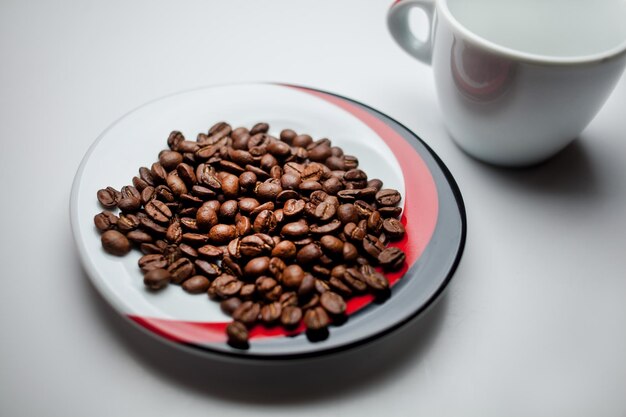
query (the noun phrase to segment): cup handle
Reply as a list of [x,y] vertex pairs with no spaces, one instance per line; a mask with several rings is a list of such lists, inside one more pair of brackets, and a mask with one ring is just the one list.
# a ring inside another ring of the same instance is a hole
[[[409,54],[426,64],[430,65],[432,56],[432,32],[434,8],[434,0],[396,0],[389,9],[387,16],[387,23],[390,33],[398,44]],[[409,11],[414,8],[419,8],[426,14],[429,27],[428,33],[430,34],[426,41],[422,41],[414,36],[409,27]]]

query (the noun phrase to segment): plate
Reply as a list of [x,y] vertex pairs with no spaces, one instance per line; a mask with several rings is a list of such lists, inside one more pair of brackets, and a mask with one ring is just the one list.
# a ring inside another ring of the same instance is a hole
[[[96,289],[124,317],[160,339],[200,351],[240,358],[285,359],[315,356],[346,349],[365,343],[390,332],[418,315],[439,297],[451,278],[461,257],[465,239],[466,221],[462,198],[454,179],[439,158],[420,138],[396,121],[364,104],[338,95],[306,87],[269,83],[253,83],[207,87],[179,93],[149,102],[123,116],[104,131],[87,152],[75,176],[71,196],[71,225],[81,261]],[[317,138],[325,137],[359,159],[360,167],[372,178],[381,178],[387,188],[394,188],[402,192],[404,208],[401,220],[407,232],[403,240],[392,244],[405,250],[407,262],[401,271],[387,275],[391,284],[391,297],[382,303],[365,294],[351,299],[348,305],[349,320],[338,326],[330,326],[328,338],[312,342],[300,331],[285,332],[281,327],[257,326],[250,331],[250,349],[236,349],[225,343],[225,328],[230,319],[220,311],[219,303],[208,300],[207,295],[190,295],[173,285],[157,293],[145,290],[137,261],[141,254],[136,250],[121,258],[106,254],[101,247],[100,236],[93,223],[93,217],[102,210],[96,198],[96,191],[109,185],[118,189],[130,182],[140,166],[150,166],[172,130],[178,130],[191,139],[222,119],[234,126],[250,126],[262,120],[270,124],[270,133],[276,136],[285,127]]]

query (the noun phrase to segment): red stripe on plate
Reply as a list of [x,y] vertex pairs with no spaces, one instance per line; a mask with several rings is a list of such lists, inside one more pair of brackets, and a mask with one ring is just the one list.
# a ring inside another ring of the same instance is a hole
[[[398,161],[403,174],[405,185],[404,209],[401,221],[406,229],[405,237],[400,241],[389,244],[405,251],[407,262],[401,270],[386,275],[391,285],[395,284],[419,258],[430,240],[434,231],[438,214],[438,197],[435,183],[427,166],[417,151],[398,133],[375,115],[344,99],[325,93],[301,87],[286,86],[315,96],[329,102],[350,113],[372,129],[389,147]],[[226,341],[225,330],[228,322],[193,322],[129,315],[128,317],[143,327],[171,341],[186,343],[221,342]],[[281,327],[268,327],[258,325],[250,330],[250,338],[260,338],[293,335],[304,331],[303,325],[289,332]],[[348,300],[347,313],[351,314],[361,309],[373,301],[373,295],[361,295]]]

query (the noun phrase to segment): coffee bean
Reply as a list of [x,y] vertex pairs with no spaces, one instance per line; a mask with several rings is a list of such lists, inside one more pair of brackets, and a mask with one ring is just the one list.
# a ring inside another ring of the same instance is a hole
[[184,281],[181,287],[186,291],[193,294],[198,294],[203,293],[207,291],[210,285],[210,281],[205,277],[201,275],[195,275]]
[[283,269],[281,277],[281,281],[285,286],[293,288],[298,288],[304,278],[304,272],[301,267],[297,264],[292,264]]
[[273,182],[264,182],[257,185],[255,192],[256,195],[259,199],[267,201],[270,200],[274,200],[282,190],[280,182]]
[[249,334],[245,324],[238,321],[234,321],[227,326],[226,331],[228,338],[228,342],[232,345],[236,347],[243,346],[247,345]]
[[126,254],[130,251],[131,247],[129,240],[121,233],[115,230],[107,230],[102,234],[101,238],[101,242],[104,249],[110,254],[118,256],[122,256]]
[[168,227],[166,233],[166,240],[171,243],[175,243],[178,244],[182,241],[183,231],[179,220],[174,220]]
[[296,256],[297,263],[301,265],[305,265],[310,264],[316,261],[322,256],[322,252],[319,246],[315,243],[311,243],[301,248],[297,253]]
[[335,206],[329,202],[323,201],[315,209],[314,215],[317,219],[322,222],[326,222],[333,218],[336,212]]
[[356,246],[349,242],[345,242],[343,248],[343,257],[344,261],[349,262],[354,262],[359,255]]
[[403,251],[394,247],[390,247],[383,250],[378,256],[378,260],[383,267],[387,270],[396,270],[401,268],[404,263],[405,259],[405,255]]
[[369,234],[367,234],[364,238],[362,242],[364,251],[374,259],[377,259],[381,252],[385,249],[385,245],[381,244],[376,236]]
[[222,178],[221,183],[222,192],[226,198],[234,198],[238,197],[239,189],[239,176],[231,174],[227,174]]
[[294,243],[287,240],[285,240],[275,245],[270,254],[274,257],[278,257],[287,260],[292,259],[296,254],[296,247]]
[[198,257],[198,252],[196,249],[191,246],[184,243],[180,243],[178,246],[182,256],[186,256],[187,258],[194,259]]
[[328,281],[329,286],[347,297],[351,296],[353,293],[352,289],[344,284],[340,279],[333,277],[331,277]]
[[210,229],[209,234],[209,238],[212,243],[217,244],[224,244],[228,242],[236,237],[236,230],[234,226],[225,224],[217,224]]
[[391,240],[398,240],[402,238],[405,233],[405,229],[402,223],[398,219],[394,218],[385,218],[382,224],[382,227],[384,230],[386,236]]
[[328,223],[321,225],[310,225],[310,232],[314,235],[320,235],[331,234],[335,233],[339,231],[341,227],[341,223],[338,219],[334,219]]
[[163,167],[166,171],[170,171],[174,169],[179,164],[183,162],[182,154],[178,152],[169,150],[171,151],[164,151],[160,154],[159,158],[159,162]]
[[281,230],[281,235],[288,239],[298,239],[303,237],[307,235],[309,231],[309,226],[304,222],[291,222],[293,223],[288,223],[283,226]]
[[277,225],[277,221],[272,211],[268,210],[262,210],[256,217],[253,224],[252,228],[255,232],[260,233],[269,233],[273,232]]
[[168,272],[172,275],[172,283],[180,284],[184,281],[190,277],[195,273],[195,269],[193,263],[189,259],[185,258],[181,258],[174,262],[167,268]]
[[118,193],[111,187],[106,188],[98,190],[97,194],[97,198],[101,205],[106,208],[112,208],[116,207],[119,199]]
[[243,285],[244,284],[235,277],[231,275],[226,274],[222,274],[215,279],[211,285],[214,287],[216,295],[222,298],[228,298],[237,295],[240,291]]
[[296,217],[302,214],[306,204],[304,200],[300,199],[290,199],[285,202],[283,208],[283,212],[286,217]]
[[247,325],[251,325],[255,323],[258,319],[260,311],[260,305],[251,301],[244,301],[233,313],[233,318]]
[[197,249],[197,251],[199,256],[210,259],[215,259],[220,258],[224,255],[223,254],[222,250],[215,246],[211,245],[205,245]]
[[196,270],[203,275],[211,279],[215,278],[221,274],[221,268],[215,263],[210,262],[202,259],[197,259],[193,262]]
[[165,223],[169,222],[170,218],[172,217],[172,213],[170,209],[162,202],[158,200],[153,200],[146,204],[145,209],[146,213],[154,220],[161,223]]
[[168,264],[166,258],[162,255],[161,250],[159,253],[151,254],[147,254],[138,259],[138,265],[143,272],[148,272],[155,269],[163,269],[167,268]]
[[94,223],[97,229],[101,232],[107,231],[115,228],[118,221],[117,216],[111,212],[106,210],[94,216]]
[[210,237],[205,234],[195,233],[183,233],[182,237],[182,241],[190,245],[195,247],[200,246],[206,244],[209,238]]
[[304,322],[308,330],[319,330],[326,327],[329,322],[329,318],[325,310],[321,307],[317,307],[307,310],[304,316]]
[[376,291],[386,291],[389,287],[389,283],[386,277],[382,274],[377,271],[370,265],[363,265],[361,268],[361,276],[363,277],[363,281],[371,288]]
[[342,257],[344,248],[344,242],[338,238],[334,236],[330,235],[320,237],[320,243],[322,247],[327,254],[332,257]]
[[382,189],[376,193],[376,201],[379,205],[384,207],[389,206],[397,206],[401,200],[401,195],[397,190],[389,189]]
[[153,239],[151,235],[147,233],[140,230],[133,230],[129,232],[128,232],[126,236],[130,241],[139,244],[145,243],[149,243],[153,241]]
[[223,312],[228,315],[232,315],[235,310],[242,304],[242,302],[239,298],[233,297],[224,300],[220,302],[220,307]]
[[245,276],[249,278],[254,278],[263,275],[268,271],[270,258],[266,256],[260,257],[252,259],[246,264],[243,270]]
[[282,305],[278,302],[273,302],[266,305],[261,308],[261,319],[264,323],[269,324],[276,322],[281,317],[282,311]]
[[338,294],[331,291],[327,291],[320,295],[320,303],[323,308],[329,313],[333,315],[340,315],[345,313],[347,307],[344,299]]
[[281,317],[280,319],[283,326],[289,328],[297,326],[300,322],[302,318],[302,311],[299,307],[292,305],[287,305],[282,308]]
[[357,292],[365,292],[368,286],[364,277],[358,269],[354,268],[347,268],[339,279],[349,286],[349,287]]
[[159,290],[166,287],[169,283],[171,279],[171,274],[167,270],[163,269],[154,269],[147,272],[144,276],[144,282],[145,286],[152,290]]
[[358,222],[358,214],[354,205],[350,203],[346,203],[339,206],[337,210],[337,217],[344,225],[348,223],[354,223]]
[[227,220],[233,220],[238,212],[238,202],[235,200],[227,200],[220,206],[219,213],[220,218]]
[[257,257],[270,252],[274,246],[274,243],[271,237],[265,234],[258,233],[242,238],[239,245],[239,249],[242,255],[249,257]]

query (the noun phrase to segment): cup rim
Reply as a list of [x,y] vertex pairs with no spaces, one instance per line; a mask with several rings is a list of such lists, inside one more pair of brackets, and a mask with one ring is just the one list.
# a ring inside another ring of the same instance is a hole
[[554,56],[531,53],[504,46],[489,40],[473,32],[464,26],[452,13],[448,7],[448,0],[436,0],[435,2],[437,11],[461,34],[467,39],[496,54],[504,56],[519,61],[524,61],[530,63],[549,65],[567,65],[596,63],[612,59],[618,57],[626,52],[626,39],[621,43],[616,46],[598,53],[584,55],[559,57]]

